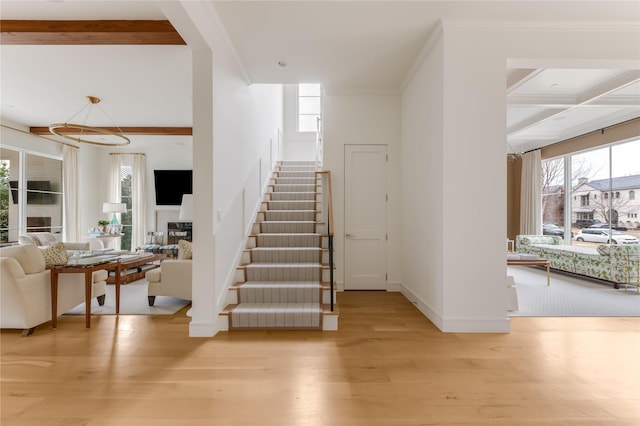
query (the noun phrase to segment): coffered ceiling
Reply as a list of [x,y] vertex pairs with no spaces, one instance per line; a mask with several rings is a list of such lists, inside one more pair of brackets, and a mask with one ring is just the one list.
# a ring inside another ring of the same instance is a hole
[[[596,1],[509,1],[493,2],[471,1],[365,1],[345,2],[283,1],[210,1],[217,12],[250,82],[257,83],[321,82],[329,91],[356,93],[399,93],[405,77],[439,19],[451,20],[518,23],[543,22],[561,23],[592,22],[639,27],[640,5],[637,1],[600,2]],[[64,121],[84,106],[88,95],[102,98],[100,106],[118,126],[189,128],[192,124],[191,93],[191,54],[188,46],[178,44],[89,44],[95,35],[77,34],[61,36],[81,44],[39,45],[40,35],[28,35],[32,40],[9,45],[12,35],[3,33],[0,57],[1,113],[3,121],[31,127]],[[508,105],[506,126],[509,144],[514,151],[522,152],[640,116],[640,66],[621,68],[600,67],[588,68],[577,66],[548,68],[513,67],[507,71],[506,93]],[[117,20],[163,21],[162,2],[113,0],[109,1],[2,1],[0,5],[1,20]],[[190,143],[190,136],[132,135],[132,144]],[[65,33],[59,26],[48,35]],[[124,43],[134,36],[126,34]]]

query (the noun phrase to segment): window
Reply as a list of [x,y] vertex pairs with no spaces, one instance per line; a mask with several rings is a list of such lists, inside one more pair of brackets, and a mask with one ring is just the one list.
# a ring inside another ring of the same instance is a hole
[[298,132],[316,132],[318,127],[318,120],[321,116],[321,88],[320,84],[298,84]]
[[19,150],[0,148],[0,242],[4,243],[17,241],[19,235],[29,232],[45,232],[62,233],[62,199],[63,201],[62,184],[62,160],[34,154]]
[[132,178],[132,166],[121,166],[120,171],[121,193],[121,203],[126,204],[127,211],[121,214],[121,223],[123,236],[121,242],[121,249],[131,251],[132,225],[132,192],[131,188]]
[[[563,207],[566,212],[565,224],[575,234],[580,229],[599,223],[628,228],[626,232],[635,235],[640,231],[640,224],[636,219],[640,209],[640,201],[635,193],[640,189],[640,164],[636,161],[640,156],[640,138],[630,141],[622,142],[543,161],[543,179],[547,179],[543,183],[543,222],[550,222],[549,218],[560,218],[561,206],[545,205],[545,195],[570,188]],[[590,243],[573,241],[572,244],[594,246]],[[571,173],[564,173],[565,168],[569,169]]]

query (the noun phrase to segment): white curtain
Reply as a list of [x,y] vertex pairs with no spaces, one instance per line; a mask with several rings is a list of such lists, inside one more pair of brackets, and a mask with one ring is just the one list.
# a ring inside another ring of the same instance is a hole
[[132,154],[133,158],[132,165],[132,211],[133,209],[132,224],[131,249],[133,250],[137,247],[143,245],[145,241],[146,219],[146,162],[144,154]]
[[82,234],[80,229],[79,210],[78,171],[79,162],[78,159],[78,148],[70,145],[65,144],[63,147],[63,170],[62,191],[64,196],[63,203],[63,227],[62,240],[66,242],[79,242]]
[[109,198],[103,202],[121,203],[121,179],[120,175],[121,173],[120,169],[121,165],[120,154],[109,154],[109,185],[107,194]]
[[[120,203],[121,201],[121,169],[120,171],[121,163],[121,158],[120,154],[112,154],[109,155],[109,168],[108,199],[103,202]],[[118,251],[121,247],[121,240],[117,239],[114,243],[114,248]],[[121,223],[120,213],[117,213],[117,220]]]
[[521,194],[520,223],[520,233],[524,235],[540,235],[542,218],[541,213],[541,188],[542,184],[541,179],[542,171],[540,150],[536,150],[523,154],[522,161]]

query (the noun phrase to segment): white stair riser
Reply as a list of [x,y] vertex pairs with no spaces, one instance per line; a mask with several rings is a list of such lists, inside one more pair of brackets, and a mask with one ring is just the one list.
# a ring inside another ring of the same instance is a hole
[[310,192],[271,192],[265,194],[265,201],[314,201],[321,202],[321,194],[316,192],[308,191]]
[[235,328],[309,328],[321,326],[321,312],[314,313],[300,308],[290,308],[286,310],[266,310],[256,309],[252,311],[250,310],[256,307],[248,305],[246,310],[236,308],[231,315],[231,325]]
[[262,210],[317,210],[321,204],[319,202],[312,200],[285,201],[279,200],[273,201],[265,200],[262,204]]
[[[259,243],[258,242],[260,239],[261,247],[270,247],[267,245],[265,245],[265,242],[271,242],[272,239],[265,240],[265,236],[253,235],[248,238],[246,248],[249,249],[253,248],[258,247]],[[328,248],[328,237],[324,235],[318,234],[319,247],[326,249]],[[286,246],[295,247],[304,247],[309,245],[298,245],[300,246],[291,245],[289,240],[285,239],[277,242],[282,245],[271,245],[274,247],[282,247]],[[314,248],[317,241],[318,240],[314,240]],[[269,234],[272,235],[277,235],[275,234]]]
[[321,263],[322,259],[322,249],[318,248],[254,248],[249,253],[249,262],[244,262],[247,263],[253,262],[260,263]]
[[[330,282],[331,276],[329,268],[324,266],[319,268],[321,272],[313,271],[304,271],[294,268],[274,268],[273,266],[263,268],[255,267],[255,263],[248,271],[248,266],[238,267],[235,272],[234,282],[239,283],[244,283],[248,281],[284,281],[288,280],[295,281],[315,281]],[[272,269],[269,271],[264,271],[267,269]]]
[[320,281],[322,274],[322,267],[318,266],[316,267],[298,266],[300,267],[282,266],[275,267],[273,266],[262,266],[258,264],[251,264],[246,267],[245,272],[246,281]]
[[238,288],[238,300],[242,303],[320,303],[321,297],[321,289],[319,285],[288,285],[260,286],[260,287],[248,285],[249,283]]

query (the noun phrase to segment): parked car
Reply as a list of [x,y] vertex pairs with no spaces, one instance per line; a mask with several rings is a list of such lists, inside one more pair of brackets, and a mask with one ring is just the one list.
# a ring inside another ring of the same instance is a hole
[[542,228],[543,234],[544,235],[549,235],[564,236],[564,229],[554,224],[550,223],[544,223]]
[[[589,228],[605,229],[609,229],[609,224],[607,223],[595,223],[597,224],[590,225]],[[612,225],[611,228],[612,229],[620,231],[625,231],[628,229],[624,226]]]
[[601,229],[595,228],[583,228],[575,236],[575,241],[586,242],[606,243],[619,244],[638,244],[639,240],[635,237],[616,230]]
[[596,219],[577,219],[575,225],[578,228],[582,228],[589,227],[596,224],[600,223],[600,221]]

